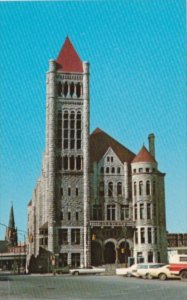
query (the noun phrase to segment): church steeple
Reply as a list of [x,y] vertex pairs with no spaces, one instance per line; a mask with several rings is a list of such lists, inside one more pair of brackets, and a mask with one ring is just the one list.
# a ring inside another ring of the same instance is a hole
[[6,231],[5,240],[9,242],[8,243],[12,246],[18,245],[17,244],[17,229],[15,227],[14,212],[13,208],[13,204],[12,203],[10,211],[9,220],[8,226]]

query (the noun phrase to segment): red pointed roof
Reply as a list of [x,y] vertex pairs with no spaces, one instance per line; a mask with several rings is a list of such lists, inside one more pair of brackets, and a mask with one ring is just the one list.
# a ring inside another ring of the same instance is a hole
[[83,69],[82,62],[72,44],[69,38],[67,37],[63,46],[60,52],[56,61],[58,65],[57,64],[57,69],[60,70],[64,71],[62,72],[82,73],[83,71]]
[[156,163],[156,160],[154,158],[146,148],[144,145],[139,152],[133,160],[132,163],[139,162],[149,162]]
[[135,156],[135,154],[126,148],[106,133],[97,127],[90,136],[90,166],[92,166],[93,162],[97,162],[101,159],[108,149],[110,147],[111,147],[121,161],[122,162],[131,162]]

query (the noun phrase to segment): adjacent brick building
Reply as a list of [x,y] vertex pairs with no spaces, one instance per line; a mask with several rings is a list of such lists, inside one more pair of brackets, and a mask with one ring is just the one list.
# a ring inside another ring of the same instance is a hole
[[28,205],[28,226],[29,248],[27,260],[31,269],[37,269],[37,265],[41,265],[44,269],[48,268],[52,261],[57,265],[61,266],[69,264],[75,266],[99,265],[105,263],[113,263],[118,262],[127,263],[129,257],[133,257],[135,261],[143,261],[147,262],[166,261],[167,244],[166,235],[164,179],[165,174],[159,171],[155,155],[154,133],[149,135],[149,150],[144,145],[137,155],[125,147],[99,128],[90,134],[89,130],[90,118],[90,96],[89,92],[90,80],[89,63],[82,62],[69,39],[67,38],[56,60],[50,60],[46,83],[47,87],[46,96],[46,144],[42,166],[42,173],[33,192],[32,198]]

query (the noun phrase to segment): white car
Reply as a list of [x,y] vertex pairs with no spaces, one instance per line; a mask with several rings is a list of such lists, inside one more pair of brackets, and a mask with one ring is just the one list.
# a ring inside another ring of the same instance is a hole
[[161,280],[166,280],[167,278],[171,279],[172,278],[179,278],[179,275],[173,274],[171,270],[170,272],[170,265],[166,265],[161,267],[160,267],[156,269],[149,269],[149,273],[147,274],[147,278],[150,279],[155,278],[159,278]]
[[138,264],[137,271],[137,277],[144,278],[144,279],[148,278],[148,274],[150,274],[150,270],[155,269],[157,269],[166,265],[167,264],[161,263],[140,263],[142,264]]
[[100,274],[105,272],[105,268],[99,268],[91,266],[90,267],[84,268],[78,268],[70,269],[70,274],[75,275],[80,275],[85,274],[83,275],[94,274]]
[[117,268],[116,271],[116,275],[126,276],[131,277],[129,276],[133,276],[137,277],[137,269],[138,265],[137,264],[133,264],[133,265],[127,268]]

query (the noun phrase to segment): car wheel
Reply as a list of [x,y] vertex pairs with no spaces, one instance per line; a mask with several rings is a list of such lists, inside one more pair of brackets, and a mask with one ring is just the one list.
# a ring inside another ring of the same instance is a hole
[[154,279],[153,278],[151,274],[147,274],[147,279],[152,280],[150,279]]
[[187,279],[187,271],[185,270],[181,272],[180,276],[182,280],[185,279]]
[[72,273],[74,276],[78,276],[80,274],[78,273],[80,272],[76,271]]
[[147,275],[149,274],[146,274],[142,276],[143,279],[147,279]]
[[167,279],[167,277],[165,273],[161,273],[160,275],[159,273],[159,279],[163,281]]

